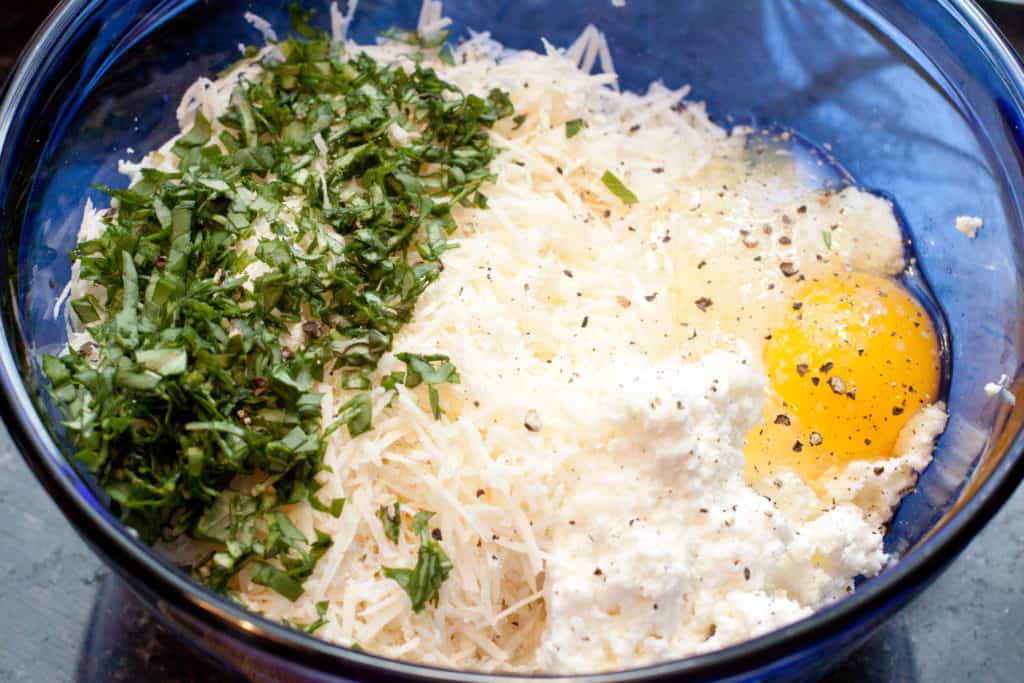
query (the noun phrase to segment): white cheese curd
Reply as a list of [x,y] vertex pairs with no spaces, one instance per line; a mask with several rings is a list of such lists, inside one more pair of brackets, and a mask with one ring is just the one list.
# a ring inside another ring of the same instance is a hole
[[989,382],[984,385],[983,390],[987,397],[993,397],[998,396],[1004,401],[1014,406],[1016,402],[1016,396],[1009,388],[1009,378],[1004,373],[1000,378],[998,382]]
[[[307,537],[320,528],[334,540],[294,603],[242,574],[232,589],[238,600],[269,617],[301,624],[317,619],[316,603],[329,603],[318,637],[383,655],[454,668],[567,673],[615,669],[714,650],[792,622],[851,591],[857,575],[874,576],[887,565],[881,539],[893,508],[927,464],[946,417],[941,404],[926,407],[908,425],[892,460],[852,463],[831,474],[821,491],[789,471],[751,483],[745,477],[744,436],[761,421],[767,381],[760,359],[765,337],[805,278],[846,267],[889,277],[904,269],[900,229],[889,202],[856,189],[820,191],[793,158],[765,151],[747,129],[725,131],[710,120],[701,104],[682,102],[688,91],[654,82],[644,94],[618,91],[614,72],[590,73],[595,64],[611,70],[611,56],[601,32],[591,27],[566,50],[544,43],[544,53],[507,50],[481,32],[454,48],[454,67],[432,62],[443,78],[475,94],[505,88],[523,121],[501,120],[491,134],[501,152],[490,168],[498,180],[485,188],[489,209],[458,208],[458,249],[445,254],[443,275],[422,295],[413,320],[394,339],[395,350],[450,355],[462,384],[438,386],[446,414],[434,421],[424,388],[384,391],[378,379],[403,365],[387,355],[374,378],[374,429],[353,439],[340,430],[329,438],[321,499],[348,498],[339,519],[298,503],[288,513]],[[398,500],[407,516],[429,509],[454,566],[436,605],[416,615],[404,591],[380,569],[415,565],[418,542],[405,522],[398,545],[387,540],[376,510]],[[238,79],[275,50],[270,46],[222,81],[199,80],[177,111],[184,131],[199,109],[215,123]],[[390,63],[412,64],[407,46],[358,46],[345,46]],[[321,386],[325,424],[352,394],[327,381]],[[612,171],[640,200],[628,207],[601,182],[603,172]],[[175,167],[168,145],[123,171]],[[427,2],[420,23],[443,28],[439,4]],[[352,15],[332,12],[335,35],[342,37]],[[99,223],[89,205],[81,235],[93,235]],[[567,139],[565,123],[580,117],[587,124]],[[251,278],[268,268],[258,261],[249,266]],[[387,134],[400,141],[411,133],[391,128]]]
[[983,227],[984,223],[981,218],[973,216],[957,216],[955,225],[958,231],[964,234],[971,239],[975,238],[979,229]]

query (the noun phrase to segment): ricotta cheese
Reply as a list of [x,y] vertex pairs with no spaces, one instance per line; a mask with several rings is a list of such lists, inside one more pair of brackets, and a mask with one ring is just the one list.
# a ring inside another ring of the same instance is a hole
[[979,229],[984,226],[981,218],[970,216],[958,216],[956,219],[956,229],[967,236],[971,239],[975,238]]

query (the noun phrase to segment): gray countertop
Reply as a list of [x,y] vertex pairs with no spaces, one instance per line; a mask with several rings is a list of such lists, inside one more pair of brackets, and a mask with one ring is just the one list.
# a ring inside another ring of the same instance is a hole
[[[74,681],[90,683],[105,681],[149,681],[153,683],[230,681],[234,678],[191,653],[154,623],[122,585],[79,539],[29,471],[4,429],[0,427],[0,580],[0,642],[4,642],[0,665],[0,682]],[[971,681],[976,683],[1021,681],[1024,670],[1024,592],[1019,572],[1024,568],[1024,491],[1019,491],[939,580],[911,605],[883,626],[866,644],[825,679],[829,682]]]

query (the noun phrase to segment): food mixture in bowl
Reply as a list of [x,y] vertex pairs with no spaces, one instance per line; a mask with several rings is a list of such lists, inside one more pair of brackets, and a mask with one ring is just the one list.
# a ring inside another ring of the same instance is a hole
[[81,460],[97,477],[124,521],[198,578],[254,610],[336,643],[438,666],[524,672],[580,672],[623,668],[722,648],[792,622],[852,591],[857,577],[877,575],[892,559],[882,548],[886,523],[929,459],[947,418],[939,398],[941,357],[936,324],[908,288],[904,238],[890,201],[859,189],[822,183],[786,133],[721,128],[681,91],[654,81],[645,93],[619,91],[607,43],[591,26],[567,49],[543,43],[539,52],[508,50],[482,32],[449,46],[439,3],[426,2],[417,32],[390,31],[374,46],[344,41],[349,15],[332,8],[332,39],[293,13],[295,38],[281,41],[260,17],[246,16],[269,40],[216,80],[199,79],[177,110],[182,134],[122,169],[132,179],[129,191],[112,191],[111,209],[86,208],[66,301],[70,352],[45,364]]

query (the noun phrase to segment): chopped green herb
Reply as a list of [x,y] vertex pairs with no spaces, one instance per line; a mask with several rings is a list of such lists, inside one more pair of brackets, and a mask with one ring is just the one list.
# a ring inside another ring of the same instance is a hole
[[304,632],[311,634],[313,633],[327,623],[325,618],[329,605],[329,601],[321,601],[316,603],[315,607],[318,618],[313,622],[303,628]]
[[322,33],[309,24],[316,14],[315,10],[305,10],[300,3],[294,2],[289,5],[289,16],[291,27],[293,32],[303,37],[311,40],[315,40],[326,37],[321,34]]
[[[331,539],[319,531],[311,542],[279,509],[306,499],[316,509],[339,517],[345,500],[320,501],[314,477],[322,468],[326,439],[343,425],[351,438],[372,429],[371,376],[396,334],[411,318],[418,298],[441,273],[440,255],[456,246],[449,240],[458,228],[450,210],[457,205],[487,207],[481,187],[494,178],[487,169],[497,153],[487,131],[497,120],[515,114],[507,94],[467,95],[422,64],[408,68],[380,64],[365,54],[345,54],[295,5],[291,10],[294,37],[277,44],[281,59],[268,60],[232,93],[226,112],[213,122],[200,113],[171,149],[181,163],[172,173],[147,168],[128,190],[106,189],[118,207],[105,215],[102,235],[79,243],[73,253],[83,279],[107,292],[104,304],[89,294],[69,303],[93,339],[87,348],[42,362],[80,459],[109,494],[114,512],[148,542],[187,536],[215,543],[215,550],[189,567],[195,576],[219,591],[244,567],[252,566],[252,579],[294,600]],[[407,371],[390,382],[428,383],[434,415],[441,413],[434,384],[459,381],[446,356],[406,356]],[[334,381],[356,392],[324,430],[317,382]],[[423,550],[425,566],[407,584],[435,596],[442,563],[435,544]],[[444,32],[425,37],[393,30],[385,36],[451,57]],[[401,142],[386,133],[394,125],[416,133]],[[267,266],[257,278],[246,273],[256,260]],[[240,478],[251,483],[243,491],[230,488]],[[257,221],[269,226],[269,234],[255,232]],[[240,247],[244,242],[257,244],[253,255]],[[301,343],[284,344],[301,331]]]
[[402,378],[392,377],[386,378],[383,384],[386,388],[393,388],[398,381],[413,389],[423,383],[428,384],[428,394],[433,416],[437,420],[443,413],[440,404],[440,399],[435,385],[444,383],[457,384],[461,381],[454,365],[450,363],[448,356],[438,354],[425,356],[407,353],[397,353],[396,358],[406,363],[407,369]]
[[[291,601],[295,601],[303,592],[302,583],[311,574],[317,562],[331,544],[330,537],[317,530],[317,539],[310,547],[308,553],[299,549],[297,558],[280,552],[274,554],[281,564],[281,568],[261,561],[255,562],[251,577],[254,582],[271,588]],[[305,542],[305,537],[289,523],[283,513],[273,512],[277,524],[270,523],[270,543],[282,543],[293,549],[297,549],[297,545],[293,545],[298,538]],[[233,546],[244,541],[238,538],[232,538],[227,541],[227,551],[216,553],[213,560],[215,566],[228,572],[235,566]],[[282,533],[281,528],[285,526],[289,527],[288,538],[276,538],[274,533]],[[247,539],[252,540],[253,534],[250,529]],[[218,575],[226,581],[227,573]]]
[[[203,146],[211,139],[211,125],[201,111],[196,111],[193,127],[186,134],[178,138],[174,148],[184,150]],[[168,211],[166,221],[160,221],[168,226],[170,222],[170,215]],[[167,211],[166,207],[160,203],[164,211]],[[155,203],[160,200],[154,200]]]
[[570,120],[565,123],[565,130],[566,138],[571,138],[578,134],[583,128],[587,126],[587,123],[582,119],[577,118],[577,119]]
[[72,301],[69,303],[82,324],[87,325],[96,322],[100,319],[100,306],[94,295],[88,294]]
[[253,582],[271,588],[289,600],[294,602],[303,594],[302,584],[293,578],[286,572],[265,563],[257,563],[251,577]]
[[332,499],[329,504],[325,504],[312,492],[309,497],[309,501],[311,505],[315,510],[329,514],[335,518],[339,518],[344,509],[346,498],[342,497]]
[[427,35],[422,35],[415,31],[392,28],[378,34],[379,37],[396,42],[406,44],[423,49],[437,48],[445,44],[449,36],[448,32],[443,30]]
[[452,568],[451,561],[437,541],[432,538],[427,525],[434,512],[420,512],[414,517],[413,530],[420,538],[420,545],[415,567],[411,569],[384,567],[382,571],[385,577],[395,580],[409,595],[414,612],[420,612],[429,604],[438,605],[440,587],[447,578]]
[[377,515],[381,522],[384,528],[385,535],[392,543],[397,544],[399,539],[401,522],[400,503],[396,502],[392,506],[393,512],[389,512],[387,506],[381,506],[378,510]]
[[832,247],[832,232],[826,229],[822,231],[822,236],[823,240],[826,250],[831,251]]
[[187,368],[187,352],[182,349],[156,349],[139,350],[136,354],[136,360],[138,364],[163,376],[175,375],[184,373]]
[[329,435],[343,424],[347,426],[350,436],[354,437],[372,429],[372,403],[369,394],[361,393],[352,398],[342,406],[336,419],[324,434]]
[[513,126],[513,130],[518,130],[523,124],[527,118],[527,114],[520,114],[513,117],[512,120],[515,125]]
[[624,185],[620,179],[609,171],[605,171],[601,178],[602,183],[625,204],[630,205],[638,203],[638,198],[631,190]]
[[438,53],[439,59],[445,64],[450,66],[455,64],[454,57],[450,45],[446,43],[441,48]]
[[431,385],[445,383],[458,384],[460,380],[457,370],[450,362],[448,356],[439,354],[429,355],[419,355],[408,353],[399,353],[395,356],[407,365],[405,384],[412,389],[422,382]]
[[70,372],[63,362],[57,357],[47,355],[43,357],[42,366],[44,372],[55,386],[61,386],[70,381],[72,376]]
[[431,385],[428,389],[429,402],[431,407],[432,414],[435,420],[439,420],[441,416],[444,412],[441,407],[439,394],[435,386]]

